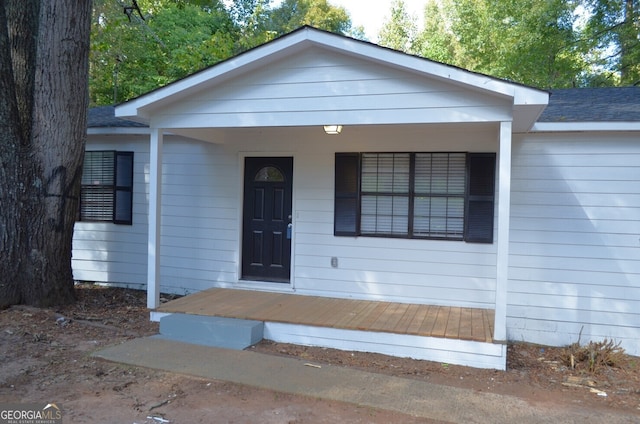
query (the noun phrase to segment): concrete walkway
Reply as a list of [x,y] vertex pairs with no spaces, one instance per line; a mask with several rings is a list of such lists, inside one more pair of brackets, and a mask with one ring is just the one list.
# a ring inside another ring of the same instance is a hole
[[177,342],[154,337],[137,339],[96,352],[94,356],[111,361],[235,383],[282,392],[356,404],[369,407],[396,411],[415,416],[455,423],[516,423],[520,424],[537,423],[627,423],[638,422],[639,416],[606,414],[598,410],[583,409],[579,404],[569,409],[550,408],[546,405],[532,405],[519,398],[432,384],[421,381],[366,372],[344,367],[324,365],[319,368],[306,365],[305,361],[295,358],[273,356],[250,351],[229,350]]

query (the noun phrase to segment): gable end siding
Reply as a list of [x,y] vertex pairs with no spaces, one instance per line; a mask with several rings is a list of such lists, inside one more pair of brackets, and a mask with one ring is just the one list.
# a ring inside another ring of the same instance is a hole
[[454,85],[427,79],[423,76],[402,71],[320,49],[311,49],[303,53],[230,80],[199,93],[177,105],[161,110],[153,125],[168,128],[290,126],[319,125],[331,123],[346,124],[381,124],[496,121],[511,120],[512,104],[506,99],[461,89]]

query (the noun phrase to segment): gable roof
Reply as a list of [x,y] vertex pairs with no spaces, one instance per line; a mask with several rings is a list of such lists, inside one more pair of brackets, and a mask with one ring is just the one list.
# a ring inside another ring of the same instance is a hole
[[170,104],[178,102],[212,87],[218,86],[232,78],[260,69],[313,47],[365,61],[369,63],[449,85],[459,89],[506,101],[511,104],[515,130],[528,131],[542,112],[548,101],[548,93],[537,89],[487,76],[383,47],[367,42],[305,26],[295,31],[163,87],[155,90],[116,107],[116,116],[130,119],[145,123],[150,123],[154,113]]
[[538,122],[640,122],[640,87],[610,87],[608,88],[580,88],[552,90],[548,106],[539,118]]

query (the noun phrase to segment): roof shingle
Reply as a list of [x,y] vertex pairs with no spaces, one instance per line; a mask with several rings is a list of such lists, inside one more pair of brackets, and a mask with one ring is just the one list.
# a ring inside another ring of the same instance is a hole
[[538,122],[640,122],[640,87],[611,87],[609,88],[579,88],[551,90],[549,104],[540,117]]
[[132,121],[115,117],[115,106],[100,106],[98,107],[94,107],[89,109],[87,128],[103,128],[110,127],[114,128],[119,127],[147,127],[146,125]]

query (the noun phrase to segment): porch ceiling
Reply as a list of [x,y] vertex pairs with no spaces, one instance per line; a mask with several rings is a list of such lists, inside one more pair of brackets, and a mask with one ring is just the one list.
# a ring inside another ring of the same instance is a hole
[[251,137],[257,140],[279,139],[285,133],[290,137],[304,136],[310,133],[318,134],[322,137],[336,137],[353,141],[354,137],[371,137],[372,134],[376,136],[392,140],[401,133],[405,136],[412,134],[424,135],[428,131],[441,131],[474,132],[495,129],[497,135],[497,124],[493,122],[480,122],[476,123],[467,123],[445,124],[441,123],[427,124],[344,125],[341,135],[329,136],[325,134],[322,125],[306,125],[283,127],[239,127],[217,128],[175,128],[167,131],[174,134],[197,140],[218,144],[232,143],[240,138],[246,138]]

